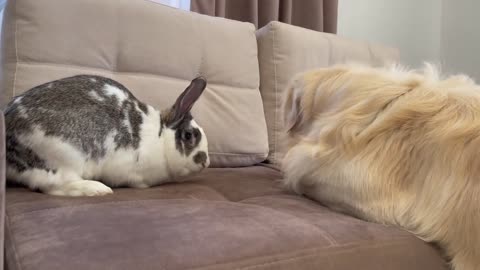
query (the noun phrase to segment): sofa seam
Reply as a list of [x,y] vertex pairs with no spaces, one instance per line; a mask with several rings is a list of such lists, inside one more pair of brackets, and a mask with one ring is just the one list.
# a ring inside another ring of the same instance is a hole
[[[182,201],[193,200],[189,198],[180,198],[162,199],[149,199],[141,200],[143,199],[115,201],[111,201],[92,203],[87,203],[79,205],[73,205],[53,207],[43,208],[16,214],[12,218],[16,218],[24,216],[32,213],[39,212],[47,211],[58,209],[71,209],[91,207],[98,205],[113,205],[125,203],[129,203],[138,204],[151,202],[164,201]],[[245,203],[241,203],[232,201],[228,200],[223,201],[213,200],[202,200],[208,202],[220,202],[230,204],[234,204],[236,205],[241,204],[248,205]],[[257,208],[266,208],[271,209],[260,205],[251,204],[247,204],[250,206]],[[215,190],[217,193],[219,192]],[[219,194],[222,195],[224,194]],[[197,200],[199,199],[194,199]],[[279,212],[281,211],[276,211]]]
[[15,29],[14,33],[15,59],[16,59],[15,66],[14,76],[13,83],[12,96],[13,98],[16,94],[16,84],[18,68],[18,62],[19,64],[18,57],[18,49],[17,40],[18,28],[17,7],[18,5],[16,0],[15,3],[14,11],[15,15]]
[[274,116],[273,147],[274,148],[272,152],[273,160],[276,164],[278,162],[277,159],[277,137],[278,127],[277,123],[278,119],[278,110],[280,109],[278,106],[278,91],[277,86],[278,88],[277,79],[277,67],[275,49],[275,28],[273,24],[272,25],[272,53],[274,74],[274,83],[275,103]]
[[[236,269],[238,270],[242,270],[255,269],[263,266],[274,265],[279,263],[291,261],[295,261],[301,259],[318,256],[324,249],[325,248],[317,248],[312,252],[308,254],[306,254],[302,256],[297,256],[289,258],[276,260],[255,265],[247,266],[239,268]],[[344,248],[350,246],[356,245],[360,246],[362,246],[358,244],[362,242],[358,242],[352,245],[349,245],[337,246],[343,248],[334,252],[328,254],[330,255],[335,254],[349,253],[352,251],[349,249],[345,250]],[[400,238],[393,243],[389,244],[384,244],[374,245],[374,247],[396,246],[398,243],[403,242],[404,239]],[[364,241],[367,242],[369,241]]]
[[[14,235],[11,230],[11,225],[9,216],[6,212],[5,214],[6,226],[5,226],[8,232],[9,237],[11,238],[10,241],[10,245],[12,249],[12,253],[13,253],[15,259],[15,263],[17,268],[17,270],[20,270],[24,268],[21,266],[21,262],[19,259],[18,253],[16,247],[16,242],[14,238]],[[4,258],[4,264],[6,263],[6,259],[8,258]]]
[[205,36],[201,34],[198,24],[196,24],[197,19],[193,16],[189,16],[190,18],[190,23],[192,24],[192,28],[196,30],[195,31],[197,38],[201,40],[202,47],[201,49],[200,62],[197,68],[197,76],[203,76],[204,71],[205,67],[205,56],[207,53],[206,43],[205,40]]
[[72,209],[81,208],[92,207],[98,205],[114,205],[124,203],[132,203],[149,202],[153,202],[161,200],[169,200],[167,201],[176,200],[189,200],[187,199],[153,199],[141,200],[136,199],[138,200],[131,200],[113,201],[101,202],[93,203],[89,203],[78,205],[59,206],[55,207],[50,207],[28,211],[17,214],[14,215],[13,218],[16,218],[24,216],[32,213],[43,212],[43,211],[47,212],[58,209]]
[[[250,265],[234,268],[227,268],[229,269],[242,270],[253,269],[264,266],[277,264],[283,262],[288,261],[292,261],[309,257],[312,257],[324,254],[323,251],[329,247],[313,247],[311,248],[305,248],[299,252],[304,252],[307,253],[299,256],[293,256],[300,251],[288,252],[285,252],[277,254],[265,255],[264,256],[247,258],[247,259],[256,259],[283,256],[287,256],[291,255],[292,257],[283,259],[273,260],[266,262]],[[363,247],[365,243],[375,242],[373,241],[360,241],[341,245],[334,246],[339,249],[334,252],[328,254],[338,254],[346,252],[350,252],[351,248],[358,246],[359,247]],[[242,262],[241,258],[235,262],[230,262],[208,265],[207,266],[190,268],[190,270],[206,270],[211,269],[215,267],[228,267],[232,264]],[[368,247],[374,247],[395,246],[409,239],[409,237],[399,237],[386,243],[376,244]]]
[[[53,67],[68,67],[80,69],[90,69],[95,71],[111,73],[119,75],[124,75],[144,77],[160,77],[173,79],[181,81],[190,81],[190,79],[182,78],[175,76],[166,75],[158,74],[147,72],[140,72],[122,71],[112,70],[100,67],[87,66],[72,64],[64,64],[51,62],[37,61],[26,61],[17,59],[16,65],[20,64],[27,65],[41,65]],[[260,92],[258,87],[255,88],[250,86],[240,85],[232,85],[224,83],[209,82],[208,85],[214,85],[225,86],[242,89],[246,89],[254,91]]]

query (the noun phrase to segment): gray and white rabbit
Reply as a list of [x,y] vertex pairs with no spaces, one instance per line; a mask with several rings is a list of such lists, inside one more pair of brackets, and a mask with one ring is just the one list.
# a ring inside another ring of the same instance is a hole
[[125,186],[143,188],[167,182],[181,181],[182,177],[197,172],[209,166],[208,145],[206,136],[203,130],[193,119],[190,110],[206,87],[206,80],[200,77],[196,78],[177,99],[172,107],[161,112],[137,99],[127,88],[118,82],[105,77],[89,75],[78,75],[39,85],[16,97],[8,104],[4,112],[6,125],[6,152],[7,179],[51,195],[70,196],[91,196],[108,194],[113,192],[110,187]]

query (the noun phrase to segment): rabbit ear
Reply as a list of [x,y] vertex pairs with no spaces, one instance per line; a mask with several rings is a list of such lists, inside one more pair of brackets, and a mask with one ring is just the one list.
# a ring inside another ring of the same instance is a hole
[[169,120],[169,126],[174,127],[181,123],[185,117],[189,114],[194,104],[198,99],[201,95],[206,87],[207,83],[206,79],[202,77],[196,77],[177,99],[170,112],[172,116]]

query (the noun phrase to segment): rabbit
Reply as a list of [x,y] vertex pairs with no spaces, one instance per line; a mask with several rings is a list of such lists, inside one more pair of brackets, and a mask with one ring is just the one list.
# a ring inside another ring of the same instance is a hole
[[111,188],[123,186],[138,188],[145,188],[168,182],[182,181],[186,176],[200,171],[209,166],[208,143],[204,130],[194,120],[190,111],[206,87],[207,81],[202,77],[195,78],[170,108],[160,111],[138,100],[125,86],[114,80],[105,77],[93,75],[77,75],[45,83],[35,87],[18,96],[14,97],[4,110],[6,130],[6,172],[8,181],[23,185],[46,194],[61,196],[99,196],[113,193]]
[[461,74],[442,78],[434,66],[427,64],[423,71],[410,70],[399,67],[372,67],[355,64],[344,64],[304,72],[293,77],[282,98],[283,158],[280,165],[285,175],[283,181],[285,186],[334,210],[369,221],[399,227],[440,248],[441,253],[455,270],[480,270],[480,154],[480,86],[467,76]]

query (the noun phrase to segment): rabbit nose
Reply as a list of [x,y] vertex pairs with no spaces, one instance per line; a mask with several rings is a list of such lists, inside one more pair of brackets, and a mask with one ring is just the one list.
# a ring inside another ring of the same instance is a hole
[[200,164],[204,167],[206,166],[207,156],[205,152],[204,151],[200,151],[194,155],[193,160],[196,164]]

